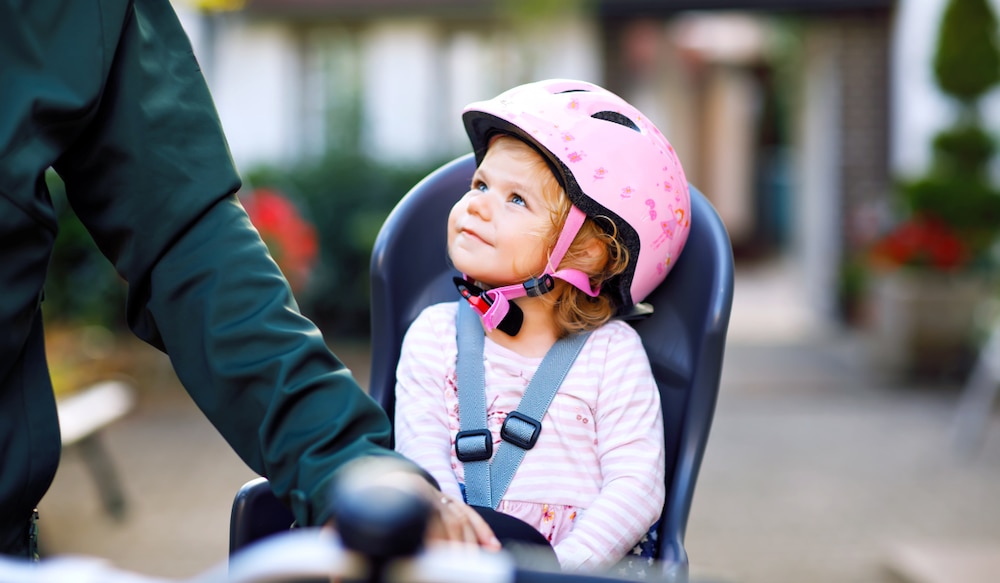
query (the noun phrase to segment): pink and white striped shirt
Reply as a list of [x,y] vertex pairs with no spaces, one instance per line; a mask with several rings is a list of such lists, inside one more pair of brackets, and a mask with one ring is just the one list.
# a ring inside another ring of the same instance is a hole
[[[664,454],[662,419],[659,396],[645,351],[636,332],[626,323],[613,320],[591,334],[542,420],[543,429],[534,448],[527,452],[498,509],[522,519],[550,538],[561,565],[567,569],[607,567],[624,557],[660,515],[664,501]],[[432,474],[445,492],[459,497],[464,473],[453,446],[459,423],[456,377],[456,301],[427,307],[407,331],[397,371],[395,426],[396,449]],[[495,447],[500,442],[499,431],[506,414],[516,409],[524,390],[542,359],[522,356],[486,338],[484,352],[487,416]]]

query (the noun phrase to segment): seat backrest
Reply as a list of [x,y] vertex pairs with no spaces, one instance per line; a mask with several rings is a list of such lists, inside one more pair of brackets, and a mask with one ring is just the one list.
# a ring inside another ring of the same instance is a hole
[[[686,572],[687,558],[683,543],[694,488],[715,408],[733,293],[733,258],[728,234],[713,206],[692,186],[691,231],[685,248],[669,277],[646,300],[656,308],[649,318],[633,322],[646,348],[661,395],[665,427],[667,499],[660,525],[659,559]],[[389,215],[376,239],[371,262],[372,353],[370,393],[393,417],[395,375],[402,339],[409,326],[427,305],[459,299],[451,278],[457,274],[446,259],[446,228],[449,209],[468,190],[476,165],[470,153],[441,167],[412,188]]]

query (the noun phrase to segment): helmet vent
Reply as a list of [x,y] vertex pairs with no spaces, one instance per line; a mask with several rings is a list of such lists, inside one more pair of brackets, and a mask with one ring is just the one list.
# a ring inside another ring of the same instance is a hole
[[641,133],[640,128],[630,119],[626,116],[618,112],[612,111],[602,111],[592,114],[592,118],[598,119],[615,123],[624,126]]

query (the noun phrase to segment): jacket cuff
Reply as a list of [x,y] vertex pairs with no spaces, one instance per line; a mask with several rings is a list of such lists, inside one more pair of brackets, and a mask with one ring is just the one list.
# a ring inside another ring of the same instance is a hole
[[289,495],[291,509],[298,523],[307,526],[322,526],[329,522],[335,510],[337,486],[345,479],[375,479],[381,474],[403,471],[421,476],[435,488],[440,489],[439,485],[431,475],[409,460],[388,450],[386,455],[372,455],[359,458],[346,464],[323,481],[309,494],[300,489],[293,489]]

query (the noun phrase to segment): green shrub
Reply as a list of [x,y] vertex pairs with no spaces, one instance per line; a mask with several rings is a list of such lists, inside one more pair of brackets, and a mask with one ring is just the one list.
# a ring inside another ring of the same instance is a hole
[[996,141],[983,126],[978,109],[980,99],[1000,82],[1000,51],[997,39],[997,19],[988,0],[949,0],[939,30],[933,65],[939,88],[959,106],[958,114],[952,125],[939,131],[933,140],[933,160],[931,166],[922,176],[900,182],[899,189],[902,201],[911,215],[933,218],[941,221],[959,237],[966,248],[971,267],[988,266],[990,249],[1000,230],[1000,194],[989,174],[989,167],[996,151]]
[[996,150],[995,140],[980,125],[961,125],[943,130],[936,135],[933,141],[935,171],[952,174],[969,173],[981,179],[987,179],[986,173],[987,167]]
[[933,63],[934,72],[940,88],[946,93],[968,104],[972,104],[1000,81],[1000,53],[997,46],[997,18],[988,0],[950,0],[946,6],[939,31],[938,43]]

